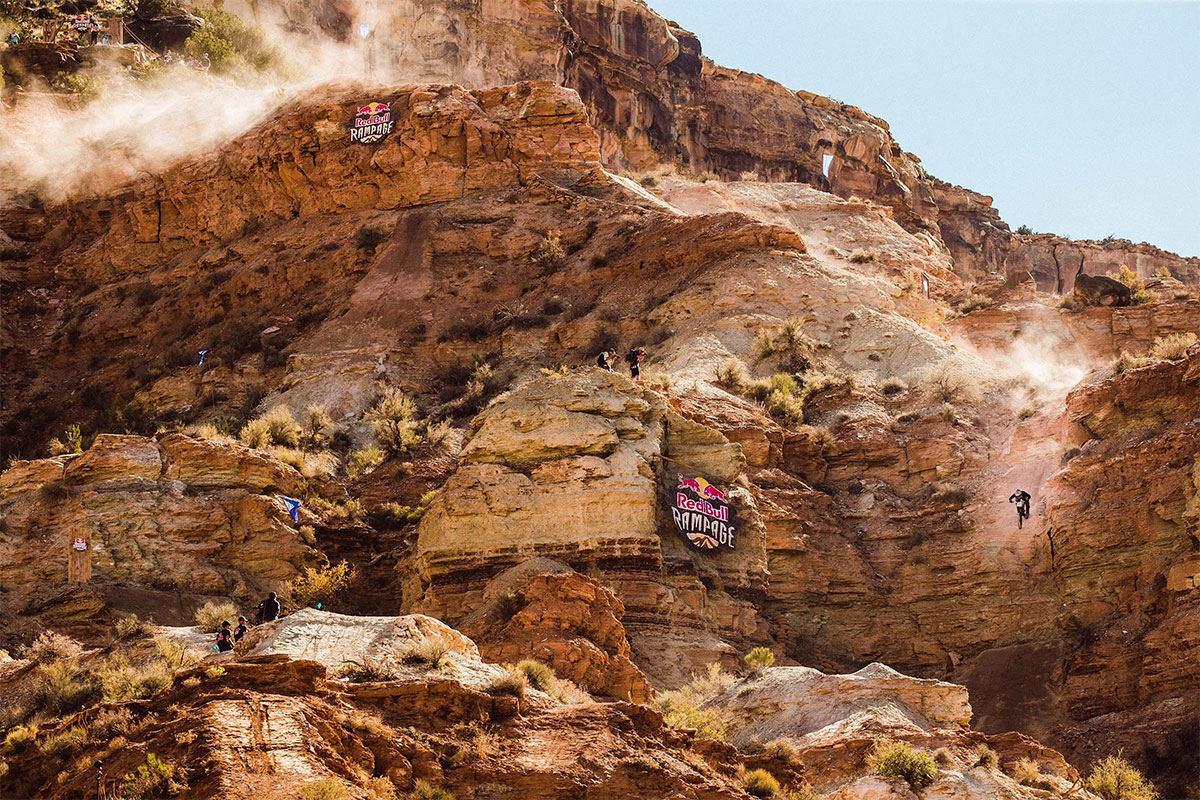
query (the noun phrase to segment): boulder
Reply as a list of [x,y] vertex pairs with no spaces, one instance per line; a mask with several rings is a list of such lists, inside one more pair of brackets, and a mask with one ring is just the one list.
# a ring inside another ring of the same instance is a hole
[[1075,278],[1074,296],[1081,303],[1088,306],[1114,306],[1118,307],[1131,305],[1132,293],[1128,286],[1114,279],[1104,276],[1095,276],[1080,274]]

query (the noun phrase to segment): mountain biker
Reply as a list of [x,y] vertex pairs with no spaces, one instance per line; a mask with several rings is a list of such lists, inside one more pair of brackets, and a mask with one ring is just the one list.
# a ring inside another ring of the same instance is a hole
[[1023,527],[1023,519],[1029,519],[1031,495],[1023,490],[1018,489],[1009,497],[1009,502],[1016,504],[1018,515],[1018,525],[1019,529]]

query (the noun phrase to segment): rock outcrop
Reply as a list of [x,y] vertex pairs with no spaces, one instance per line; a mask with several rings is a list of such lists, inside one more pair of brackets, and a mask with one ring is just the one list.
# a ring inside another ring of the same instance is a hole
[[[188,594],[249,597],[292,577],[317,555],[300,536],[279,495],[297,495],[304,480],[293,468],[246,447],[202,442],[174,433],[157,440],[143,437],[101,434],[85,453],[14,464],[0,475],[0,509],[4,516],[4,534],[0,542],[0,600],[8,615],[37,607],[38,600],[66,589],[68,556],[75,538],[88,540],[92,587],[123,585],[167,589]],[[7,616],[15,630],[19,617]]]

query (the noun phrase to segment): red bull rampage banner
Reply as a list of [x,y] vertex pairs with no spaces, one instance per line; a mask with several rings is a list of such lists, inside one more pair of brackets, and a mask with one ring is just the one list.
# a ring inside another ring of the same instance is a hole
[[387,103],[373,102],[359,108],[352,122],[350,133],[350,139],[352,143],[372,144],[381,141],[394,131],[394,121],[391,116],[390,107]]
[[737,524],[736,511],[727,500],[726,491],[693,472],[667,472],[663,488],[669,515],[675,528],[688,543],[700,551],[735,550]]

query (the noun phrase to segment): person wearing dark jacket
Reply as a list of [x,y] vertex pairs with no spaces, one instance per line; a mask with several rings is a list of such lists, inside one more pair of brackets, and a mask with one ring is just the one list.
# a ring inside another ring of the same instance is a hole
[[640,380],[640,365],[645,356],[645,349],[641,347],[637,347],[629,350],[625,357],[625,361],[629,365],[631,377],[635,382]]
[[235,642],[240,642],[248,631],[248,626],[246,618],[243,616],[238,616],[238,625],[233,630],[233,638]]
[[270,592],[267,599],[261,602],[258,607],[258,615],[257,623],[260,624],[276,620],[279,616],[281,608],[274,592]]
[[1029,519],[1031,495],[1023,490],[1018,490],[1009,497],[1009,502],[1016,504],[1018,515],[1018,525],[1019,529],[1023,527],[1023,519]]

